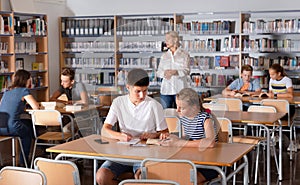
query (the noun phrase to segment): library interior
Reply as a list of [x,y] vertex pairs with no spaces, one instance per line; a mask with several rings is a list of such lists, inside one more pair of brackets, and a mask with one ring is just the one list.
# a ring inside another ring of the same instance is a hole
[[242,1],[192,0],[188,1],[130,0],[101,1],[93,0],[6,0],[0,2],[0,184],[51,184],[97,185],[196,184],[252,184],[283,185],[300,183],[297,173],[300,167],[297,163],[300,147],[300,11],[300,2],[272,0],[246,2]]

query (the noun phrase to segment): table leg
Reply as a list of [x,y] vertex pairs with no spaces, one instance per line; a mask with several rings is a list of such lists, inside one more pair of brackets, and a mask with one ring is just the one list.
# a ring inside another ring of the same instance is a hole
[[[282,129],[281,120],[279,120],[279,175],[278,173],[279,177],[279,181],[282,181]],[[292,152],[291,150],[290,152]]]

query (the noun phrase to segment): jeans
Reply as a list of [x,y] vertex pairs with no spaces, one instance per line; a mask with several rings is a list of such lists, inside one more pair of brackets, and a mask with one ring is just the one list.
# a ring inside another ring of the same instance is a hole
[[170,108],[176,108],[176,95],[162,95],[162,93],[160,96],[160,100],[163,107],[163,109]]

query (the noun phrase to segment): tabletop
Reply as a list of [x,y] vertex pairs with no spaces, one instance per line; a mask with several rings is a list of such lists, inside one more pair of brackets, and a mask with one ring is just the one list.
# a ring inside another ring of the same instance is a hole
[[[248,103],[246,102],[255,103],[259,103],[263,98],[249,96],[247,97],[236,97],[228,96],[224,96],[221,94],[217,94],[206,98],[204,98],[204,101],[208,102],[209,101],[213,101],[219,98],[238,98],[242,100],[242,102]],[[280,99],[285,99],[285,100],[289,101],[290,104],[300,104],[300,96],[295,96],[292,98],[277,98]]]
[[[199,148],[177,147],[166,147],[155,145],[148,145],[141,147],[136,147],[117,143],[117,140],[106,138],[99,135],[91,135],[86,137],[58,145],[47,149],[47,152],[61,153],[92,156],[99,157],[119,158],[126,159],[142,160],[146,158],[176,159],[186,159],[191,161],[197,164],[205,165],[224,166],[231,166],[249,152],[253,149],[254,145],[249,144],[231,143],[217,143],[214,148],[207,148],[203,149]],[[94,141],[96,139],[101,139],[110,142],[107,144],[100,144]]]
[[233,122],[251,123],[258,124],[263,124],[267,125],[272,124],[276,121],[280,119],[285,116],[285,113],[281,112],[273,113],[261,112],[257,112],[237,111],[212,111],[213,114],[218,117],[225,117],[229,119]]

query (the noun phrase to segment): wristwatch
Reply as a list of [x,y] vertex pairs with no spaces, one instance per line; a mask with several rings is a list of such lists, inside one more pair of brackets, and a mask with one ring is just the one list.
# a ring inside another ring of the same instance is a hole
[[277,94],[274,94],[274,99],[277,99]]

